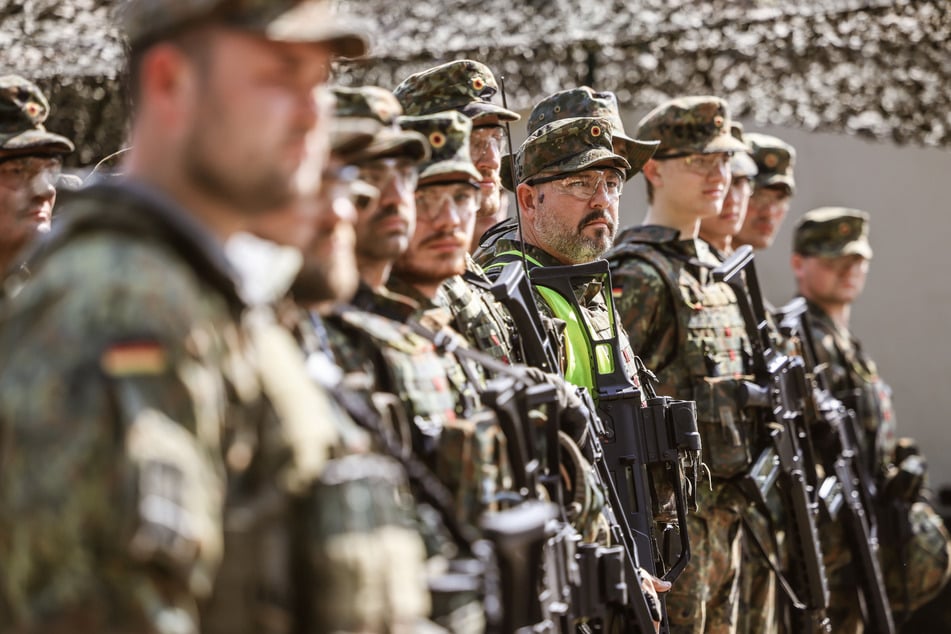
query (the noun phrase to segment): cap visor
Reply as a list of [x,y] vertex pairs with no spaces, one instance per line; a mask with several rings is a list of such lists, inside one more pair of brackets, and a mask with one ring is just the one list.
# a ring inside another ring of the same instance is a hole
[[59,154],[66,154],[74,151],[75,147],[71,141],[62,136],[42,130],[33,129],[8,138],[0,146],[0,150],[21,152],[25,150],[33,150]]
[[353,58],[365,56],[368,50],[368,43],[364,31],[347,24],[347,19],[332,12],[326,0],[306,0],[296,4],[269,23],[264,31],[265,36],[270,40],[293,42],[326,43],[339,56]]
[[626,159],[631,166],[626,176],[628,180],[641,170],[646,162],[652,158],[661,142],[653,140],[649,141],[632,139],[626,136],[615,134],[613,137],[615,151]]
[[477,184],[483,179],[480,173],[470,164],[459,161],[440,161],[427,166],[419,173],[419,184],[438,182],[465,181],[470,181]]
[[[604,163],[610,163],[615,167],[625,171],[631,169],[631,165],[624,157],[602,148],[594,148],[575,155],[563,161],[545,167],[543,172],[554,174],[560,172],[568,173],[580,171]],[[537,174],[528,179],[534,178]]]
[[756,186],[760,188],[775,187],[786,187],[791,195],[795,189],[795,182],[792,177],[782,174],[767,174],[759,174],[756,178]]
[[746,177],[753,177],[758,173],[758,169],[754,160],[745,152],[738,152],[732,156],[730,163],[732,175]]
[[842,249],[842,255],[858,255],[863,257],[868,260],[872,259],[873,253],[870,245],[867,240],[863,239],[848,242]]
[[500,121],[517,121],[521,118],[519,114],[515,112],[488,102],[472,102],[459,110],[474,121],[491,116],[497,117]]
[[430,147],[426,139],[416,132],[408,131],[393,133],[386,129],[376,136],[372,143],[361,152],[359,157],[359,161],[393,157],[408,157],[417,162],[424,161],[430,157]]
[[750,148],[741,141],[730,134],[720,134],[703,147],[703,153],[728,152],[748,152]]

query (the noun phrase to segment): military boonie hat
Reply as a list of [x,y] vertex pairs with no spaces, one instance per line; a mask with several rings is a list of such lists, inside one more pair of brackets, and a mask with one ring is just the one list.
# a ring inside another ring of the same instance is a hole
[[625,173],[631,166],[624,157],[614,152],[609,120],[598,118],[579,117],[559,120],[542,126],[527,138],[516,153],[517,180],[519,184],[529,182],[537,177],[576,172],[599,165],[608,164]]
[[774,136],[757,133],[748,133],[744,137],[751,147],[753,156],[758,168],[758,173],[755,179],[755,186],[761,188],[783,186],[788,188],[790,195],[795,191],[794,170],[796,154],[794,147]]
[[404,116],[399,119],[399,125],[405,130],[415,131],[426,139],[430,148],[430,157],[419,165],[419,186],[444,182],[456,182],[463,181],[477,183],[483,178],[471,160],[469,142],[472,126],[471,119],[456,111],[450,111],[420,116]]
[[[429,157],[429,146],[425,138],[417,132],[402,129],[397,122],[403,111],[393,94],[383,88],[372,86],[350,87],[337,86],[330,89],[336,100],[334,112],[334,123],[331,135],[333,152],[344,156],[344,161],[357,163],[378,158],[406,156],[418,161]],[[364,142],[358,140],[366,135]]]
[[[567,118],[587,117],[602,118],[610,123],[613,143],[615,152],[625,158],[631,166],[625,178],[631,179],[653,155],[659,144],[656,140],[646,141],[633,139],[626,135],[619,112],[616,95],[611,92],[596,92],[588,86],[561,91],[548,96],[534,107],[527,122],[527,131],[529,135],[547,123]],[[510,190],[514,189],[510,156],[503,156],[501,163],[500,175],[503,186]]]
[[66,154],[74,151],[74,145],[68,138],[47,131],[43,125],[49,114],[49,104],[42,92],[34,83],[18,75],[9,74],[0,76],[0,152],[7,154],[28,154],[32,153],[57,154]]
[[472,60],[456,60],[413,74],[398,85],[394,91],[406,114],[412,116],[420,116],[450,110],[456,110],[471,118],[475,126],[480,126],[480,119],[493,116],[503,121],[515,121],[521,118],[517,113],[492,103],[492,99],[499,90],[495,77],[486,65]]
[[740,152],[748,150],[746,144],[731,135],[731,120],[728,105],[723,99],[713,96],[690,96],[673,99],[663,103],[650,112],[639,122],[636,137],[643,139],[652,139],[660,141],[660,145],[654,155],[655,160],[688,155],[721,152]]
[[353,28],[340,16],[334,14],[329,0],[125,0],[121,10],[121,19],[127,37],[132,45],[141,45],[156,41],[184,27],[206,21],[220,24],[260,34],[272,41],[311,43],[325,42],[340,56],[353,58],[366,55],[368,43],[361,30]]
[[809,211],[800,218],[795,227],[793,241],[793,252],[805,256],[834,257],[849,255],[859,255],[870,260],[873,254],[868,238],[868,227],[869,215],[863,211],[840,207],[823,207]]
[[[734,153],[730,161],[731,173],[733,177],[744,177],[752,179],[758,172],[757,165],[749,153],[752,149],[748,147],[746,151],[738,152]],[[747,145],[743,132],[743,127],[739,122],[733,121],[731,124],[731,134],[737,139]]]

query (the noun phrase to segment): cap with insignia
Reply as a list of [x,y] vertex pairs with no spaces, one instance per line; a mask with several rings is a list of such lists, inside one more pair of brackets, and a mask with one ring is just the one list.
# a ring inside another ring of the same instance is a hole
[[402,129],[397,122],[402,113],[402,108],[392,93],[382,88],[373,86],[349,87],[336,86],[331,89],[336,101],[334,115],[335,120],[331,136],[332,151],[343,157],[345,162],[356,163],[379,158],[406,157],[419,161],[429,157],[429,145],[422,135],[414,131]]
[[412,75],[399,84],[394,92],[407,115],[418,116],[456,109],[472,119],[477,128],[486,118],[495,117],[502,121],[516,121],[521,117],[514,112],[492,103],[492,99],[499,91],[495,77],[486,65],[472,60],[456,60]]
[[731,134],[731,121],[728,104],[722,99],[714,96],[688,96],[670,100],[656,107],[639,122],[636,136],[641,139],[661,141],[654,155],[655,160],[689,155],[720,152],[741,152],[750,149]]
[[34,83],[18,75],[9,74],[0,76],[0,154],[66,154],[74,151],[74,145],[68,138],[47,131],[43,125],[49,114],[49,104],[42,92]]
[[758,133],[748,133],[743,136],[752,148],[752,155],[758,167],[758,173],[755,179],[755,184],[757,188],[780,187],[787,187],[790,195],[795,191],[794,170],[796,154],[794,147],[774,136]]
[[483,179],[470,158],[469,140],[472,127],[471,119],[456,111],[452,110],[423,116],[403,116],[398,121],[400,126],[405,130],[415,131],[427,139],[430,150],[430,157],[419,165],[419,179],[418,186],[462,181],[476,184]]
[[[751,149],[748,146],[746,151],[737,152],[733,154],[730,161],[731,173],[733,177],[743,177],[751,179],[759,172],[756,164],[749,153]],[[746,145],[742,124],[734,120],[731,124],[731,134]]]
[[834,257],[849,255],[858,255],[871,260],[872,251],[868,238],[868,227],[869,215],[863,211],[840,207],[823,207],[809,211],[801,217],[794,228],[793,252],[805,256]]
[[334,14],[329,0],[126,0],[123,6],[121,16],[125,34],[134,47],[143,46],[169,36],[182,28],[206,22],[220,24],[262,35],[267,39],[275,41],[328,44],[338,55],[351,58],[366,55],[368,43],[361,29],[356,29],[340,16]]
[[600,118],[579,117],[559,120],[542,126],[527,138],[516,153],[516,166],[518,183],[530,182],[536,178],[576,172],[598,166],[614,167],[625,173],[631,166],[624,157],[614,152],[610,122]]
[[[614,151],[625,158],[632,167],[627,174],[628,179],[634,176],[653,155],[659,144],[656,140],[647,141],[634,139],[626,135],[620,114],[616,96],[613,92],[596,92],[588,86],[561,91],[548,96],[534,107],[527,122],[527,131],[529,135],[547,123],[567,118],[588,117],[600,118],[610,122]],[[514,189],[511,171],[511,161],[509,156],[503,156],[501,163],[501,178],[503,186],[510,190]]]

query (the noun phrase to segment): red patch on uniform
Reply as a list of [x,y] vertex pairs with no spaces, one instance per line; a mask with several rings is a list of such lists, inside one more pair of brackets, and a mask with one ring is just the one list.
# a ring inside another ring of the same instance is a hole
[[724,330],[724,335],[730,338],[732,331],[730,327],[726,327]]

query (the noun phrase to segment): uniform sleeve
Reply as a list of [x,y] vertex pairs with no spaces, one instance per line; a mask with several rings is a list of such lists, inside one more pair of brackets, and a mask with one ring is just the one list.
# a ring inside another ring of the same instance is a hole
[[665,281],[655,267],[640,260],[633,260],[612,273],[613,292],[614,300],[622,325],[628,334],[632,348],[649,369],[657,371],[662,368],[676,352],[677,338],[677,321],[672,297]]
[[195,288],[179,270],[154,251],[88,239],[55,254],[7,309],[0,329],[0,428],[3,434],[0,479],[0,608],[0,621],[46,627],[82,622],[92,631],[107,628],[153,631],[153,620],[176,608],[188,619],[196,612],[192,598],[210,593],[212,576],[221,551],[220,511],[224,492],[217,440],[221,422],[221,382],[205,356],[186,352],[184,342],[193,333]]

